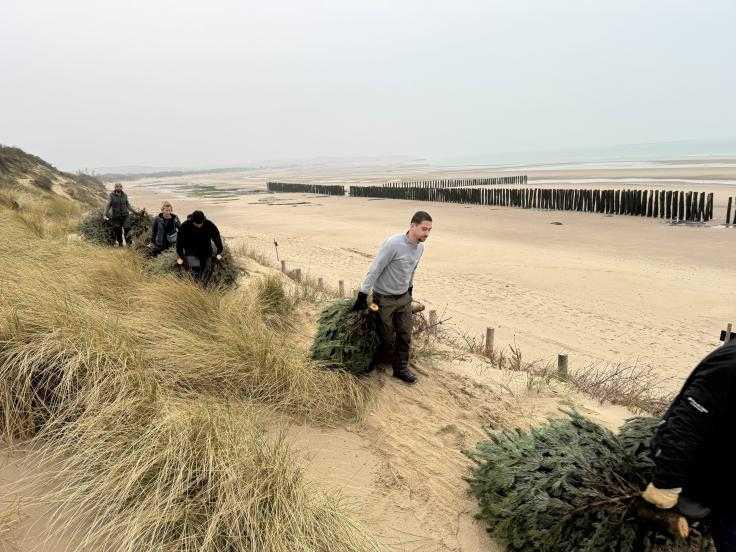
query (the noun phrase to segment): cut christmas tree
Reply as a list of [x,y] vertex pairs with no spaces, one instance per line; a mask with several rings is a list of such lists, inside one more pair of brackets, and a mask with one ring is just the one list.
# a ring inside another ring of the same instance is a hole
[[373,313],[366,311],[355,312],[351,311],[353,303],[351,300],[337,300],[329,305],[321,312],[318,322],[318,327],[311,351],[312,358],[319,361],[328,368],[345,370],[356,375],[368,372],[374,356],[379,346],[379,338]]
[[[101,208],[90,211],[81,221],[79,227],[79,233],[85,239],[95,244],[111,246],[115,244],[112,224],[108,221],[104,219],[104,210]],[[131,211],[126,224],[130,229],[129,235],[133,243],[136,248],[144,248],[149,238],[153,221],[152,217],[147,213],[145,209],[138,211]]]
[[710,539],[702,534],[705,530],[691,530],[687,539],[677,539],[660,529],[680,516],[673,513],[652,511],[649,522],[643,521],[642,511],[647,511],[639,496],[651,478],[653,467],[650,451],[650,443],[658,418],[635,418],[626,422],[617,435],[576,413],[570,413],[567,418],[555,420],[526,432],[520,430],[489,433],[489,440],[480,443],[469,455],[476,463],[468,482],[481,507],[478,517],[486,522],[490,533],[505,543],[509,552],[624,552],[712,550]]

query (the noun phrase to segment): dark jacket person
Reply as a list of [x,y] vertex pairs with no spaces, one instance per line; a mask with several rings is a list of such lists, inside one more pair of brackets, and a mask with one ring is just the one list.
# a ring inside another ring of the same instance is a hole
[[153,221],[151,233],[151,242],[154,247],[154,254],[157,254],[176,244],[178,238],[178,234],[181,224],[178,217],[172,211],[172,205],[168,201],[163,203],[161,212]]
[[643,498],[660,508],[674,508],[681,495],[712,509],[714,543],[718,551],[736,551],[736,505],[733,501],[736,491],[736,477],[734,470],[733,453],[728,452],[730,437],[736,426],[736,339],[717,349],[704,358],[693,371],[663,417],[652,443],[655,468],[652,482],[643,494]]
[[116,183],[113,191],[110,195],[103,214],[104,218],[110,222],[113,229],[114,240],[121,246],[123,245],[123,237],[125,237],[125,242],[129,247],[131,244],[129,235],[130,229],[130,213],[131,207],[127,196],[122,188],[122,184]]
[[206,218],[202,211],[197,210],[192,213],[179,229],[176,246],[178,258],[177,263],[186,265],[196,279],[207,280],[213,255],[219,260],[222,260],[223,245],[219,230],[216,225]]

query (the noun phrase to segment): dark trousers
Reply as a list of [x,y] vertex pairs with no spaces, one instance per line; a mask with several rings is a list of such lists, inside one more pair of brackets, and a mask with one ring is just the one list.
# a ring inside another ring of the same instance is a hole
[[184,259],[186,266],[189,270],[193,278],[206,284],[211,274],[212,257],[199,257],[190,255],[186,255]]
[[726,509],[714,509],[712,516],[712,529],[713,539],[717,552],[736,552],[736,510]]
[[411,296],[408,292],[399,296],[373,293],[373,300],[379,307],[377,324],[381,341],[381,355],[390,355],[394,371],[408,367],[412,328]]
[[129,246],[131,245],[130,236],[130,228],[126,228],[123,224],[113,223],[113,234],[114,240],[119,246],[123,246],[123,238],[125,238],[125,243]]

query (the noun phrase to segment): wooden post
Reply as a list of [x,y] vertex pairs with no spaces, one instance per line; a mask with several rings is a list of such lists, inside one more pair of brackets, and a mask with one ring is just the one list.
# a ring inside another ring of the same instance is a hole
[[295,279],[297,282],[301,282],[302,280],[302,275],[300,267],[295,270]]
[[318,278],[317,286],[318,290],[322,290],[324,289],[323,278],[319,277],[321,278]]
[[437,334],[437,315],[436,310],[430,310],[429,312],[429,316],[430,334],[436,336]]
[[733,198],[729,196],[728,201],[726,216],[726,222],[725,220],[726,225],[730,224],[730,220],[732,207]]
[[732,333],[732,324],[728,323],[726,328],[724,342],[724,346],[728,344],[730,342]]
[[286,262],[285,260],[281,260],[281,272],[285,274],[286,272]]
[[493,353],[494,347],[495,329],[488,326],[486,330],[485,347],[485,355],[490,357]]
[[339,280],[338,290],[339,292],[339,297],[345,297],[344,282],[343,280]]
[[558,362],[557,375],[562,379],[566,379],[568,375],[568,354],[558,354]]

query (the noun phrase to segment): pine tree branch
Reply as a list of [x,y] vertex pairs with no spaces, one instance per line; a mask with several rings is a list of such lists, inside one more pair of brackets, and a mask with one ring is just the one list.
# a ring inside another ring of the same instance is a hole
[[593,502],[580,507],[570,512],[563,517],[563,520],[567,520],[584,511],[606,505],[615,504],[636,498],[642,494],[639,492],[634,493]]

